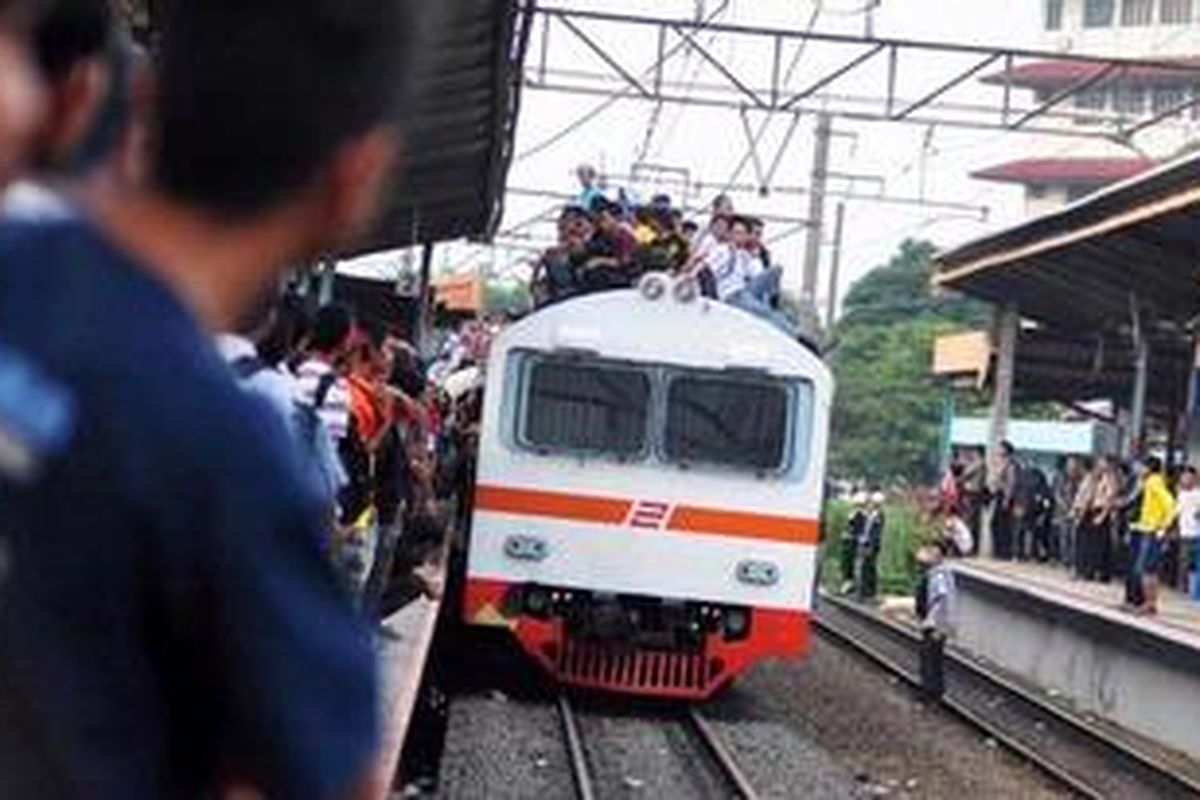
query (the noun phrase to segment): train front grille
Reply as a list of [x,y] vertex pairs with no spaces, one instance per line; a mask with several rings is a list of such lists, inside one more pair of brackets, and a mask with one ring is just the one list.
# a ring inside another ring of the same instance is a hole
[[721,674],[721,661],[699,652],[676,652],[620,648],[605,644],[568,639],[560,650],[556,665],[557,678],[564,683],[591,688],[611,689],[627,692],[689,696],[704,693]]

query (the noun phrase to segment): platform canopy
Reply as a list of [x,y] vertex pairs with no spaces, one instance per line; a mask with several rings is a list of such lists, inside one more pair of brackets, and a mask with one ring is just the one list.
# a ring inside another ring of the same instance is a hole
[[[490,238],[498,224],[515,131],[523,64],[534,7],[534,0],[440,0],[436,3],[412,4],[420,10],[412,23],[421,29],[412,84],[407,87],[403,112],[406,134],[404,157],[381,220],[374,233],[345,256],[467,237],[481,240]],[[119,0],[138,38],[154,49],[164,0]]]
[[1200,154],[1193,154],[1107,188],[1061,210],[967,244],[937,256],[934,285],[998,303],[1014,303],[1022,317],[1050,326],[1078,333],[1111,332],[1129,328],[1136,307],[1146,331],[1182,334],[1200,309]]
[[504,186],[511,158],[519,100],[520,79],[532,15],[532,0],[441,0],[436,4],[427,4],[433,17],[417,74],[411,113],[407,115],[407,136],[403,168],[379,227],[358,253],[461,238],[489,239],[501,217]]

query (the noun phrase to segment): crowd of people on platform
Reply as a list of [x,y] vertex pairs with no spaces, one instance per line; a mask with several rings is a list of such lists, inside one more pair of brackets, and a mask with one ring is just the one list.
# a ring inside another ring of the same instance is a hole
[[607,196],[597,185],[597,171],[589,165],[581,165],[576,172],[581,186],[578,196],[558,215],[556,244],[545,250],[536,262],[530,288],[536,305],[545,305],[590,292],[632,287],[643,274],[657,271],[679,276],[693,276],[703,295],[736,306],[767,320],[794,337],[799,326],[780,306],[781,269],[763,240],[764,222],[755,216],[737,213],[730,199],[722,193],[713,200],[708,218],[702,227],[674,205],[671,196],[657,193],[646,203],[635,202],[623,189]]
[[1198,535],[1200,504],[1196,467],[1185,465],[1167,475],[1162,459],[1154,454],[1126,462],[1110,455],[1065,457],[1049,479],[1043,467],[1021,457],[1009,442],[1004,442],[990,483],[982,448],[964,448],[955,453],[940,483],[938,503],[945,532],[970,547],[955,547],[956,555],[977,554],[985,512],[990,520],[991,555],[998,559],[1062,564],[1075,579],[1108,583],[1121,578],[1125,586],[1124,606],[1137,614],[1156,614],[1160,584],[1176,588],[1200,602],[1200,539]]
[[[406,5],[389,0],[273,2],[253,0],[158,3],[153,39],[136,45],[123,17],[130,4],[98,0],[0,0],[0,794],[7,799],[208,797],[383,798],[391,777],[380,769],[380,699],[373,622],[396,561],[413,563],[442,536],[448,488],[469,461],[480,402],[473,384],[452,399],[428,379],[434,371],[397,330],[337,305],[315,308],[280,290],[295,268],[350,249],[370,228],[401,149],[417,25]],[[400,568],[401,582],[435,595],[440,587]],[[462,343],[449,346],[457,368],[471,366]]]

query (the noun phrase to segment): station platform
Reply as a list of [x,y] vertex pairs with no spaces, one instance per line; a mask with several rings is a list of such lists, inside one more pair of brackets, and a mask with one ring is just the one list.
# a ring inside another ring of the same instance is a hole
[[970,559],[954,562],[958,593],[955,610],[955,642],[959,648],[996,664],[1073,705],[1079,711],[1099,717],[1196,760],[1200,760],[1200,729],[1189,709],[1200,708],[1200,606],[1180,594],[1164,590],[1158,616],[1138,617],[1121,608],[1123,583],[1116,580],[1108,584],[1073,580],[1063,567],[1019,562]]
[[[383,621],[376,642],[379,664],[381,712],[381,746],[375,766],[374,785],[389,788],[397,781],[400,761],[419,697],[421,684],[430,655],[442,606],[442,600],[432,600],[423,595],[419,595]],[[435,575],[434,580],[444,586],[447,548],[443,547],[434,560],[426,565]]]

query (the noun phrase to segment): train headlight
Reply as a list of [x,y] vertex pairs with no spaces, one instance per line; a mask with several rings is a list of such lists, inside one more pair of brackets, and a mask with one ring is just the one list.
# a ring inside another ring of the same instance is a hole
[[777,565],[771,562],[746,560],[739,563],[736,572],[737,580],[742,583],[760,586],[771,586],[779,582],[780,571]]
[[513,535],[506,538],[504,542],[504,551],[506,556],[515,560],[532,561],[542,561],[547,557],[549,548],[546,542],[539,537],[526,535]]
[[750,622],[749,612],[741,608],[727,608],[723,614],[723,631],[727,639],[741,639],[748,633]]
[[687,276],[677,280],[674,285],[673,290],[673,294],[676,301],[682,303],[690,303],[696,300],[700,293],[699,282],[693,277]]
[[652,301],[656,301],[662,298],[666,293],[668,289],[668,283],[666,277],[660,273],[649,273],[642,277],[638,284],[638,289],[642,296],[647,299]]

